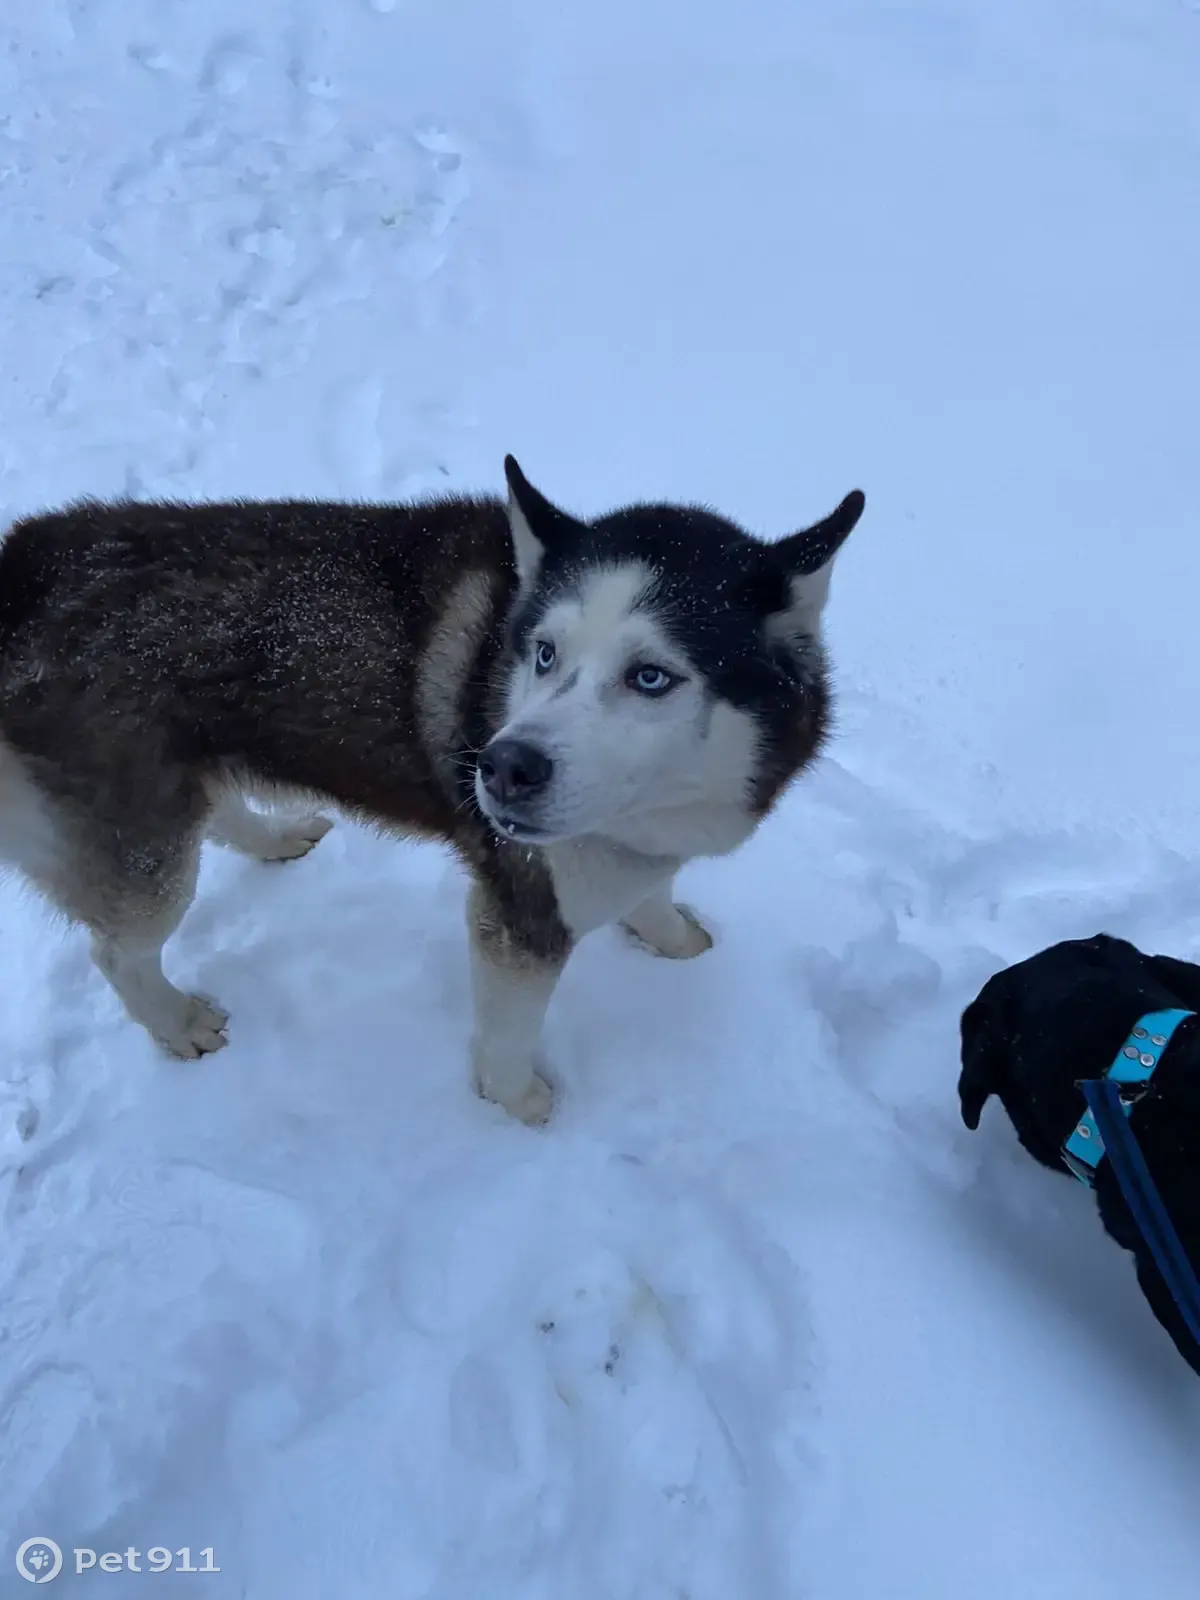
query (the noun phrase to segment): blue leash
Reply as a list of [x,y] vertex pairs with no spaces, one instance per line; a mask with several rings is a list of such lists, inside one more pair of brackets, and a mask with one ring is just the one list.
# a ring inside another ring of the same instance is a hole
[[1137,1227],[1148,1246],[1161,1275],[1193,1340],[1200,1349],[1200,1282],[1172,1224],[1131,1127],[1116,1084],[1106,1079],[1087,1081],[1080,1085],[1102,1136],[1113,1171]]
[[1140,1019],[1103,1078],[1078,1083],[1089,1108],[1064,1145],[1062,1153],[1069,1170],[1084,1183],[1094,1187],[1095,1169],[1106,1153],[1135,1225],[1143,1238],[1193,1340],[1200,1349],[1200,1280],[1178,1238],[1129,1122],[1133,1105],[1146,1091],[1159,1060],[1177,1027],[1191,1011],[1154,1012]]

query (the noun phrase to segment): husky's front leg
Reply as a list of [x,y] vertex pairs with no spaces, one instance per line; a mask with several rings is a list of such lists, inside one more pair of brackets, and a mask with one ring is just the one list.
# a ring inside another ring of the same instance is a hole
[[531,923],[527,915],[518,919],[508,916],[495,896],[478,882],[473,888],[469,909],[471,970],[474,1023],[471,1045],[472,1076],[477,1092],[532,1127],[548,1121],[555,1095],[549,1076],[541,1066],[540,1041],[547,1008],[569,952],[569,939],[555,917],[551,926]]
[[673,959],[688,959],[700,955],[712,947],[713,939],[694,912],[690,908],[673,903],[673,881],[667,881],[623,919],[623,927],[642,944],[658,955]]

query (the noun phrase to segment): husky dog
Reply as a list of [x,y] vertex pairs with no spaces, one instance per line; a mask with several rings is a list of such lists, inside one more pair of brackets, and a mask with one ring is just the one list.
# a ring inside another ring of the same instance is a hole
[[469,871],[473,1078],[478,1091],[531,1125],[547,1119],[553,1083],[539,1050],[544,1013],[572,946],[588,931],[615,922],[663,957],[692,958],[712,943],[695,916],[673,904],[672,878],[687,858],[727,854],[744,841],[823,744],[831,701],[819,629],[833,558],[865,506],[856,490],[823,522],[768,545],[705,509],[644,503],[584,522],[550,503],[507,457],[508,499],[452,497],[415,504],[83,502],[16,523],[0,546],[0,858],[19,868],[65,915],[90,929],[94,960],[129,1012],[172,1055],[191,1059],[225,1044],[228,1015],[207,997],[182,993],[162,973],[162,950],[193,897],[204,835],[265,862],[302,857],[331,826],[321,814],[284,822],[248,807],[245,796],[307,795],[386,830],[448,842]]

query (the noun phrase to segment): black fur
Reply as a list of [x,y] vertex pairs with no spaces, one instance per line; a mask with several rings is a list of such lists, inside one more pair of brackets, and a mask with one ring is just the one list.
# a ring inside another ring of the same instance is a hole
[[[127,760],[131,744],[112,738],[111,725],[124,717],[187,769],[244,768],[259,780],[328,795],[358,814],[430,833],[443,832],[445,798],[411,731],[416,721],[413,665],[430,635],[454,572],[477,565],[495,573],[510,595],[515,587],[504,507],[496,500],[448,499],[419,507],[282,502],[186,505],[84,503],[16,525],[0,547],[0,724],[11,744],[32,762],[55,755],[38,775],[52,792],[76,781],[86,786],[102,776],[89,763]],[[478,720],[486,669],[471,672],[462,717]],[[482,641],[482,654],[496,655],[499,631]],[[65,744],[74,754],[73,770],[57,759]],[[64,739],[63,718],[78,728],[74,740]]]
[[[1070,1176],[1060,1149],[1087,1107],[1077,1081],[1103,1076],[1141,1014],[1179,1008],[1200,1011],[1200,967],[1170,957],[1145,955],[1130,943],[1101,934],[1091,939],[1063,942],[993,976],[961,1018],[962,1070],[958,1085],[963,1121],[975,1130],[986,1102],[993,1093],[1002,1101],[1022,1144],[1042,1165]],[[1147,1093],[1132,1109],[1131,1125],[1189,1259],[1200,1267],[1200,1017],[1184,1020],[1166,1050]],[[1138,1280],[1154,1312],[1192,1368],[1200,1374],[1200,1355],[1134,1223],[1106,1157],[1098,1167],[1095,1190],[1102,1224],[1113,1240],[1135,1255]]]
[[[220,772],[330,798],[367,823],[449,840],[508,912],[508,926],[535,954],[560,956],[566,944],[547,880],[530,856],[502,846],[473,803],[472,756],[496,727],[495,680],[516,579],[505,507],[497,498],[449,497],[416,505],[337,504],[310,501],[177,504],[87,501],[16,524],[0,545],[0,729],[46,791],[87,831],[93,849],[110,855],[113,878],[127,876],[131,860],[169,863],[176,835],[205,811],[203,777]],[[416,670],[457,576],[473,570],[490,575],[494,585],[493,617],[479,635],[458,693],[459,735],[450,754],[457,781],[450,792],[417,731]]]

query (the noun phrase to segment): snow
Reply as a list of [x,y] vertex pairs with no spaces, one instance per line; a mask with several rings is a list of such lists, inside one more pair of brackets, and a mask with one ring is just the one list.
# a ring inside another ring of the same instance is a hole
[[42,0],[1,25],[0,496],[6,516],[87,493],[404,495],[453,486],[497,488],[507,449],[545,491],[585,513],[654,494],[709,500],[761,532],[787,532],[861,484],[869,503],[835,576],[829,628],[841,692],[841,734],[825,762],[737,857],[690,867],[682,887],[719,935],[711,955],[673,966],[598,934],[577,953],[552,1009],[548,1039],[568,1087],[553,1125],[533,1134],[468,1094],[463,876],[437,852],[338,827],[308,861],[270,870],[213,850],[170,966],[233,1011],[231,1048],[193,1067],[165,1065],[90,968],[84,944],[14,885],[0,891],[5,1047],[0,1079],[0,1596],[23,1592],[10,1552],[35,1534],[100,1551],[213,1546],[220,1575],[61,1576],[54,1593],[197,1594],[228,1600],[858,1600],[869,1594],[940,1600],[1183,1600],[1200,1568],[1198,1393],[1082,1190],[1033,1167],[994,1107],[974,1137],[957,1120],[957,1015],[991,971],[1062,937],[1106,930],[1200,959],[1195,710],[1200,330],[1200,14],[1186,0],[749,0],[611,0],[589,7],[479,0]]

